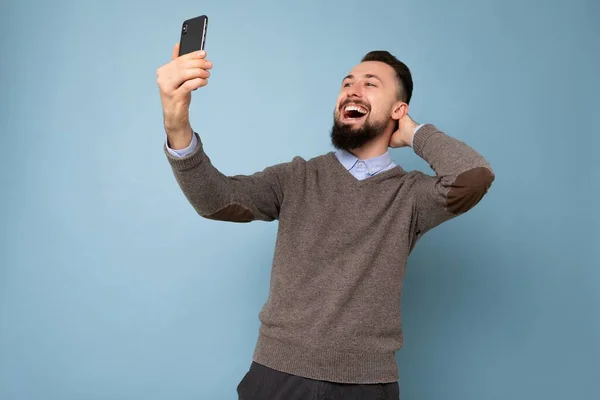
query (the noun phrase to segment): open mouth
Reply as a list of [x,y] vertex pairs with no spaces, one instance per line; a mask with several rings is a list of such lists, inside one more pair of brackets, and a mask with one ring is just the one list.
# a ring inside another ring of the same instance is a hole
[[342,116],[344,120],[355,122],[361,120],[367,116],[368,112],[367,108],[362,106],[358,105],[351,104],[353,105],[348,105],[343,108],[342,112]]

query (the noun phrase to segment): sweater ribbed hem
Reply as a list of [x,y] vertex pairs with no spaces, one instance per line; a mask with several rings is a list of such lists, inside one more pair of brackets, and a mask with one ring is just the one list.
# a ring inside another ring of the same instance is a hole
[[163,150],[171,166],[177,170],[181,171],[193,168],[202,162],[204,158],[204,147],[200,137],[197,132],[193,132],[197,139],[197,145],[191,154],[184,157],[176,157],[168,152],[166,142],[163,146]]
[[374,353],[345,353],[324,348],[320,349],[309,348],[284,342],[260,333],[253,357],[253,361],[279,371],[294,375],[317,380],[341,383],[360,384],[369,384],[397,382],[399,378],[398,369],[394,351],[382,354]]

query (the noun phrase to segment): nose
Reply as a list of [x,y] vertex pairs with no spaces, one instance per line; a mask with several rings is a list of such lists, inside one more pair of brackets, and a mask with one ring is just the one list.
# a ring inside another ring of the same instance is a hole
[[362,97],[362,88],[359,86],[361,85],[353,85],[349,87],[347,91],[347,96],[350,97]]

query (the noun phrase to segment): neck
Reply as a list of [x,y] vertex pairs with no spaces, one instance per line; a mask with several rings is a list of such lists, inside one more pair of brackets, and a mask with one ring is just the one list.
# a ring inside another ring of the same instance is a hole
[[388,151],[389,144],[391,133],[385,132],[376,138],[360,147],[355,149],[347,150],[359,159],[364,160],[382,155]]

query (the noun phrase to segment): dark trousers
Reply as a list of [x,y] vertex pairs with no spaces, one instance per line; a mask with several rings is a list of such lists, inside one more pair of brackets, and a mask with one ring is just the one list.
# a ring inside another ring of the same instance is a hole
[[249,370],[242,379],[237,387],[237,392],[240,400],[399,400],[399,386],[398,382],[374,384],[347,384],[315,380],[297,376],[275,370],[253,361]]

